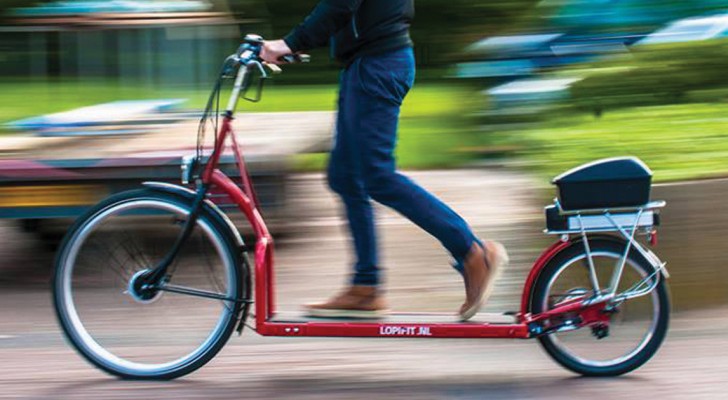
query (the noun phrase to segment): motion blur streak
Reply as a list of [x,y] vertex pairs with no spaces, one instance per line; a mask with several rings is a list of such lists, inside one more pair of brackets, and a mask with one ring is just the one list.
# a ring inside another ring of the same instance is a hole
[[[516,311],[529,266],[551,239],[543,235],[543,208],[554,195],[548,179],[572,167],[599,158],[630,155],[644,160],[655,171],[654,199],[667,199],[657,251],[668,264],[674,312],[666,345],[650,363],[627,377],[611,380],[576,379],[544,356],[534,341],[440,341],[262,338],[248,331],[231,342],[210,365],[188,378],[167,384],[114,381],[85,363],[64,343],[50,303],[48,281],[55,250],[68,225],[94,201],[151,180],[179,183],[181,157],[194,153],[197,122],[222,61],[248,32],[280,38],[315,5],[316,0],[42,1],[7,0],[0,2],[0,356],[0,398],[219,398],[463,398],[526,399],[653,396],[667,399],[720,398],[726,391],[728,279],[723,239],[728,231],[728,131],[727,126],[728,0],[652,1],[519,0],[476,2],[469,0],[417,0],[417,14],[412,33],[418,65],[417,82],[403,109],[397,154],[398,166],[461,213],[479,235],[503,241],[512,254],[512,267],[504,273],[485,312]],[[235,127],[256,126],[241,133],[241,147],[248,160],[265,215],[277,240],[277,308],[290,311],[339,289],[349,274],[351,257],[344,217],[323,176],[331,141],[339,68],[325,50],[312,52],[312,64],[284,66],[285,73],[267,83],[262,103],[243,103]],[[377,207],[387,298],[394,310],[453,312],[463,301],[463,281],[449,266],[450,261],[435,241],[391,211]],[[230,212],[229,199],[214,192],[211,199]],[[185,319],[169,329],[170,338],[181,337]],[[115,329],[124,330],[124,321],[111,321]],[[208,130],[207,151],[213,143]]]

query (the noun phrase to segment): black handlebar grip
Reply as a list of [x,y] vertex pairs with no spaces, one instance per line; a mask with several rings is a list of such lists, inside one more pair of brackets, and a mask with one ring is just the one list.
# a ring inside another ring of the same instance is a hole
[[297,63],[306,63],[310,62],[310,55],[304,54],[291,54],[283,56],[279,59],[282,62],[290,64]]

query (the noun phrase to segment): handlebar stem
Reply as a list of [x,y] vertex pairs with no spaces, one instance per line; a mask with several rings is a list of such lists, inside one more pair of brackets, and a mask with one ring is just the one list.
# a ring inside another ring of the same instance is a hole
[[241,65],[238,70],[237,74],[231,95],[226,110],[226,115],[232,115],[237,107],[238,101],[248,74],[249,70],[247,66]]
[[[226,68],[225,75],[232,76],[227,74],[237,67],[238,69],[236,74],[234,86],[226,110],[226,115],[232,116],[237,106],[240,95],[244,93],[247,89],[246,85],[249,83],[248,76],[253,69],[257,69],[261,75],[261,79],[265,79],[269,76],[266,70],[266,66],[270,69],[273,74],[280,73],[281,69],[275,64],[267,65],[260,58],[260,54],[264,42],[263,38],[257,35],[247,35],[235,54],[229,56],[225,63],[231,64],[229,68]],[[301,54],[291,54],[281,58],[288,63],[294,63],[299,62],[304,63],[309,61],[310,56]],[[259,89],[259,94],[255,101],[260,100],[260,92],[262,86]]]

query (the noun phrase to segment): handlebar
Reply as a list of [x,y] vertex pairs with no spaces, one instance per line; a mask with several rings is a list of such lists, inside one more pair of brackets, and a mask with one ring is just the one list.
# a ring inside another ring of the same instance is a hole
[[[229,103],[226,110],[231,116],[234,111],[239,97],[242,93],[244,99],[253,102],[257,102],[261,99],[263,88],[263,83],[269,76],[266,70],[267,67],[274,75],[282,72],[281,68],[275,64],[268,64],[259,57],[265,42],[261,36],[252,34],[247,34],[243,40],[236,53],[228,57],[224,63],[222,72],[220,76],[220,80],[227,78],[235,78],[235,82]],[[310,56],[303,54],[289,54],[280,58],[279,62],[288,64],[295,63],[306,63],[310,61]],[[255,97],[247,97],[246,94],[251,83],[250,73],[256,70],[260,73]],[[219,81],[215,90],[219,91]]]
[[302,63],[306,63],[310,62],[310,55],[306,54],[290,54],[284,56],[279,59],[279,61],[289,64]]
[[[260,35],[248,34],[243,40],[234,57],[236,62],[247,67],[254,66],[258,67],[262,72],[264,77],[268,77],[261,66],[265,65],[275,73],[281,72],[279,67],[272,64],[268,64],[259,58],[265,41]],[[305,54],[289,54],[281,57],[278,61],[286,64],[303,63],[308,63],[310,60],[310,56]]]

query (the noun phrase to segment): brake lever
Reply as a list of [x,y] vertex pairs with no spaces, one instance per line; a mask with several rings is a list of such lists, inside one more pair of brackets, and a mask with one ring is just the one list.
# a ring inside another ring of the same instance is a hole
[[257,103],[262,99],[262,95],[264,83],[269,77],[269,76],[265,69],[264,64],[258,61],[250,61],[245,68],[254,69],[256,66],[261,75],[258,79],[258,83],[255,97],[247,97],[247,91],[244,93],[242,98],[250,102]]
[[256,67],[260,73],[261,74],[261,78],[265,79],[269,77],[267,72],[264,66],[266,64],[259,61],[252,61],[248,63],[247,67],[249,68]]
[[271,72],[272,74],[276,75],[282,73],[282,70],[278,65],[265,62],[264,61],[263,65],[268,68]]

